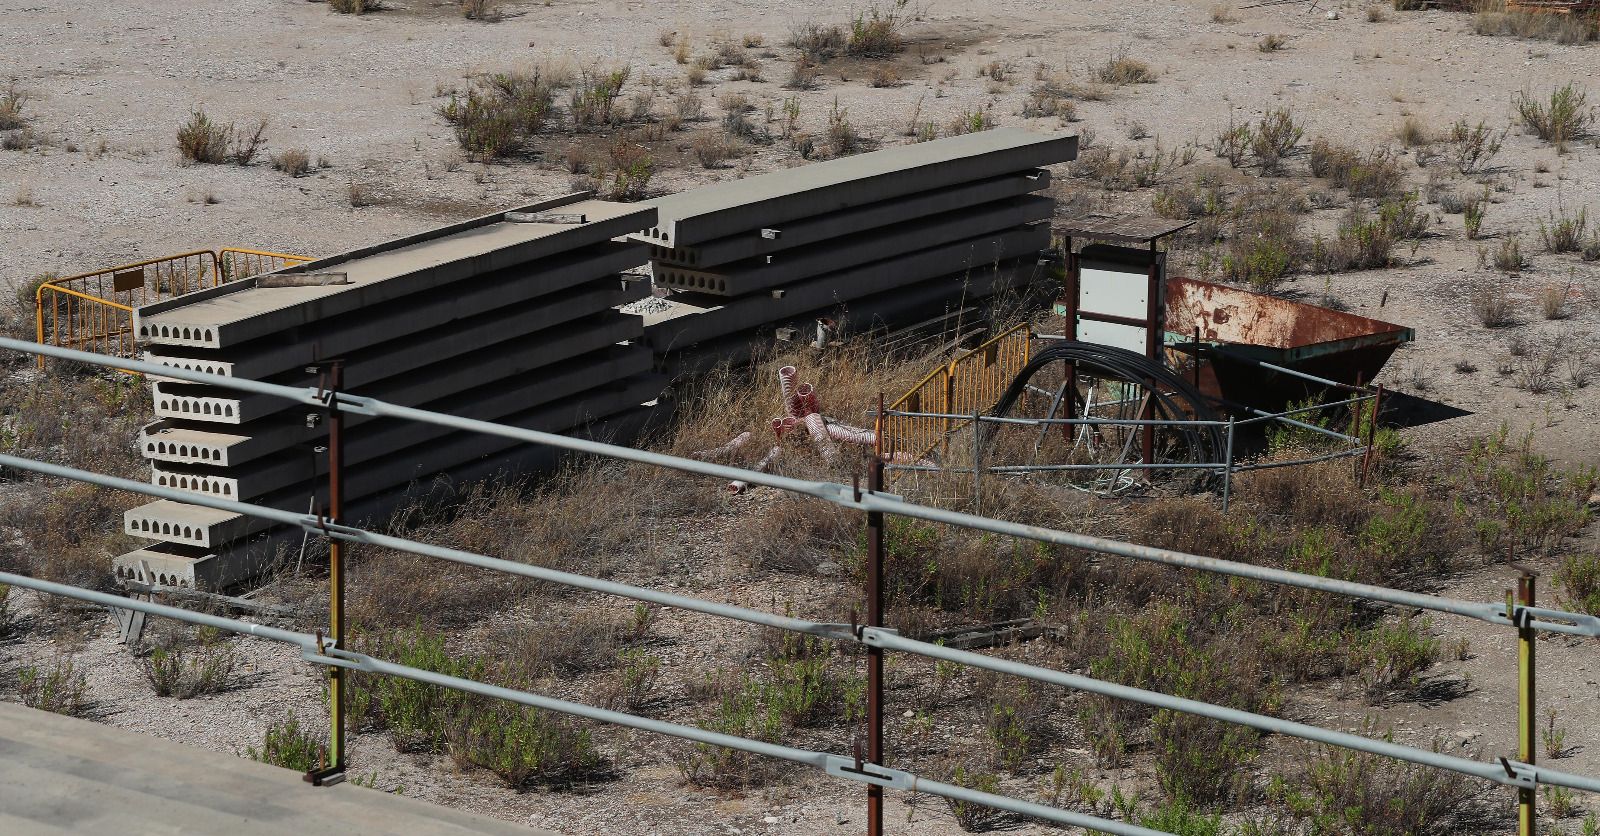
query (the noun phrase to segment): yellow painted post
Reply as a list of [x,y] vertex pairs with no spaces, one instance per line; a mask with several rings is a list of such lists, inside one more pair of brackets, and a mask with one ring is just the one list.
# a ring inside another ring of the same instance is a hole
[[[1530,626],[1531,618],[1525,614],[1515,621],[1518,631],[1519,654],[1518,705],[1519,758],[1525,763],[1533,765],[1536,757],[1535,700],[1535,630]],[[1536,788],[1518,789],[1519,836],[1534,836],[1536,829]],[[1526,607],[1535,606],[1535,577],[1525,572],[1518,580],[1517,596],[1519,603]]]

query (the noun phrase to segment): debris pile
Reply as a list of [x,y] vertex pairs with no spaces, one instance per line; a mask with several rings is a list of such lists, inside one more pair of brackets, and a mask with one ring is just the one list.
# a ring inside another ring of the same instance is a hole
[[[823,414],[815,386],[809,383],[797,383],[798,370],[793,366],[783,366],[777,373],[785,415],[771,418],[770,427],[776,441],[752,467],[759,472],[768,472],[775,464],[782,453],[785,437],[803,425],[811,444],[827,465],[835,465],[839,460],[839,443],[868,447],[876,447],[877,437],[875,430],[853,426],[836,421]],[[753,432],[745,431],[719,446],[691,453],[692,457],[707,460],[730,457],[750,443],[754,437]],[[898,452],[891,460],[902,463],[932,464]],[[747,482],[735,479],[726,488],[733,493],[741,493],[749,487]]]

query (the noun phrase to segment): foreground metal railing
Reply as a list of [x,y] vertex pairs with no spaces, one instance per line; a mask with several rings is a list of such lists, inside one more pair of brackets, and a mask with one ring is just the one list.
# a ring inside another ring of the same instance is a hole
[[[784,759],[868,785],[869,834],[881,833],[883,788],[922,792],[1054,822],[1117,834],[1152,834],[1150,829],[930,780],[884,766],[882,652],[894,650],[1254,728],[1258,730],[1457,772],[1518,790],[1524,829],[1531,833],[1534,791],[1542,784],[1600,793],[1600,778],[1534,767],[1533,643],[1537,630],[1600,637],[1600,618],[1534,606],[1530,579],[1518,601],[1476,602],[1326,578],[1010,522],[916,504],[881,490],[883,462],[875,456],[869,463],[866,488],[776,475],[395,405],[326,388],[289,387],[3,339],[0,348],[107,367],[130,366],[134,371],[283,398],[328,411],[333,426],[344,413],[407,419],[728,480],[738,480],[808,496],[867,513],[867,615],[861,624],[819,623],[413,541],[346,525],[333,518],[220,499],[3,454],[0,465],[262,518],[327,536],[331,544],[332,630],[323,638],[2,573],[0,583],[190,622],[297,645],[309,662],[330,666],[334,762],[321,776],[344,770],[342,680],[345,668],[393,675],[688,740]],[[882,625],[883,514],[893,514],[1158,563],[1466,617],[1517,629],[1524,700],[1519,709],[1519,757],[1487,762],[1173,696],[907,638]],[[363,543],[622,597],[864,646],[868,657],[868,752],[851,758],[726,735],[406,667],[343,649],[342,543]]]

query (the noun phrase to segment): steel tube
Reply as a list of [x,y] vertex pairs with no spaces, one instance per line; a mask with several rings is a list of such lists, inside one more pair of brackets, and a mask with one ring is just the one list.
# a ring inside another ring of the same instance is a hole
[[920,778],[903,770],[853,768],[853,760],[836,755],[768,743],[613,711],[428,671],[334,648],[314,635],[266,627],[248,622],[1,572],[0,584],[116,607],[293,645],[300,648],[305,662],[394,676],[602,722],[799,763],[838,777],[880,787],[888,786],[971,802],[1064,824],[1126,836],[1163,836],[1158,831]]
[[[889,493],[859,493],[843,484],[795,479],[560,435],[467,419],[341,395],[341,410],[355,403],[373,414],[414,420],[505,437],[725,479],[737,479],[806,495],[856,510],[874,510],[1119,556],[1458,615],[1512,627],[1512,622],[1500,604],[1484,604],[1309,575],[983,517],[915,504]],[[611,594],[714,613],[701,606],[723,607],[683,597],[453,550],[421,551],[435,547],[339,525],[333,531],[337,536],[461,562],[493,561],[491,568]],[[2,454],[1,465],[259,517],[312,530],[322,530],[315,517],[211,497]],[[132,361],[114,361],[103,356],[0,338],[0,347],[104,366],[137,365],[167,376],[178,372],[197,382],[274,394],[321,405],[314,391],[252,382]],[[1542,610],[1529,612],[1537,629],[1581,635],[1600,635],[1600,617]],[[742,608],[728,608],[742,614],[729,616],[764,625],[811,624]],[[823,635],[838,625],[812,625],[814,634]],[[1547,616],[1570,624],[1551,624]]]
[[[870,511],[866,514],[867,568],[867,606],[866,625],[872,628],[883,628],[884,517],[882,512]],[[868,762],[880,766],[884,765],[883,719],[884,715],[884,661],[882,648],[869,647],[867,653],[867,736]],[[883,832],[883,787],[873,784],[868,788],[868,836],[880,836]],[[868,465],[868,490],[876,492],[882,488],[883,461],[875,454]]]
[[1462,773],[1507,786],[1524,787],[1547,783],[1600,793],[1600,779],[1577,775],[1539,771],[1535,780],[1531,764],[1512,763],[1516,775],[1509,775],[1503,764],[1478,761],[1324,728],[1039,667],[1005,659],[905,638],[892,631],[866,628],[862,639],[866,644],[942,660],[1147,705],[1255,728],[1260,730]]

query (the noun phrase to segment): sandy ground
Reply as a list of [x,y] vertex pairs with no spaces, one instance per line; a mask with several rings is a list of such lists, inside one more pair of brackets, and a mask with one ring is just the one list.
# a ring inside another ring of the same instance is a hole
[[[683,69],[657,41],[663,29],[687,33],[699,54],[713,37],[766,36],[765,82],[732,81],[729,68],[699,92],[714,119],[718,94],[740,90],[757,102],[781,103],[793,51],[780,45],[796,20],[844,18],[845,8],[763,2],[596,2],[506,3],[507,19],[489,24],[462,20],[451,4],[391,0],[392,10],[362,17],[332,16],[322,4],[283,0],[79,4],[56,0],[0,0],[0,78],[17,77],[42,146],[29,152],[0,151],[0,285],[201,247],[237,245],[321,255],[570,189],[559,137],[541,145],[541,158],[487,166],[462,162],[450,131],[434,111],[440,90],[461,86],[468,74],[556,59],[629,63],[636,76],[682,84]],[[1600,94],[1600,48],[1473,36],[1464,15],[1390,12],[1384,22],[1367,22],[1363,4],[1343,4],[1337,21],[1292,4],[1238,11],[1236,22],[1213,22],[1210,1],[929,3],[908,32],[913,48],[899,59],[904,85],[873,89],[858,66],[828,72],[820,89],[798,93],[804,127],[820,132],[834,101],[866,135],[897,143],[915,108],[941,126],[963,111],[986,109],[998,123],[1050,131],[1093,131],[1097,143],[1133,147],[1206,145],[1228,118],[1254,119],[1267,107],[1291,105],[1308,131],[1362,146],[1388,142],[1408,114],[1437,129],[1460,117],[1510,127],[1512,96],[1572,79]],[[1384,383],[1473,413],[1407,432],[1424,454],[1506,422],[1566,461],[1593,463],[1600,385],[1532,395],[1494,372],[1515,337],[1537,346],[1568,332],[1579,354],[1592,360],[1600,307],[1600,266],[1539,251],[1537,225],[1554,206],[1600,209],[1600,151],[1584,140],[1563,156],[1513,128],[1493,176],[1501,184],[1484,225],[1490,237],[1520,233],[1533,265],[1513,279],[1520,325],[1489,331],[1478,325],[1467,304],[1468,288],[1486,276],[1457,216],[1449,216],[1395,269],[1295,278],[1290,290],[1338,296],[1352,311],[1416,327],[1418,340],[1385,369]],[[584,794],[514,793],[438,762],[416,761],[373,736],[356,742],[355,762],[378,773],[378,786],[570,833],[828,833],[860,829],[859,789],[808,776],[739,799],[686,790],[644,737],[612,739],[626,777]],[[268,722],[292,709],[306,717],[319,713],[315,674],[282,648],[240,644],[252,668],[245,688],[190,703],[154,700],[108,629],[98,626],[77,652],[106,721],[233,752],[255,743]],[[1335,694],[1305,693],[1294,714],[1355,727],[1368,712],[1413,742],[1508,752],[1512,741],[1511,635],[1471,621],[1440,617],[1436,630],[1471,641],[1471,658],[1434,669],[1441,681],[1471,675],[1466,695],[1434,706],[1407,702],[1373,710]],[[332,166],[306,178],[290,178],[259,162],[249,167],[180,165],[173,141],[175,128],[197,105],[226,122],[269,118],[267,153],[302,146]],[[1575,752],[1562,769],[1600,772],[1595,644],[1542,641],[1545,704],[1557,709]],[[1152,63],[1161,74],[1155,83],[1111,90],[1105,100],[1078,102],[1078,122],[1024,118],[1021,105],[1040,67],[1078,79],[1119,47]],[[689,548],[662,582],[759,606],[771,605],[771,590],[736,583],[742,571]],[[726,169],[674,168],[659,173],[652,188],[665,191],[799,162],[781,141]],[[889,815],[894,833],[956,833],[939,802],[909,809],[895,796]],[[1487,601],[1501,596],[1510,571],[1497,568],[1454,579],[1441,592]],[[1531,300],[1548,283],[1571,284],[1571,317],[1545,322]],[[0,647],[0,657],[37,658],[53,651],[35,639]],[[1149,191],[1091,198],[1121,208],[1148,208]],[[1288,35],[1287,49],[1264,54],[1255,45],[1268,32]],[[991,61],[1014,66],[1007,84],[978,75]],[[373,206],[350,206],[352,182],[378,198]],[[1310,225],[1331,230],[1341,210],[1319,210]],[[694,629],[692,620],[664,618],[667,634]],[[697,664],[681,641],[672,664]],[[1150,139],[1127,139],[1134,125],[1147,126]],[[1062,176],[1067,192],[1094,190]],[[1290,175],[1304,178],[1305,162],[1295,158]]]

